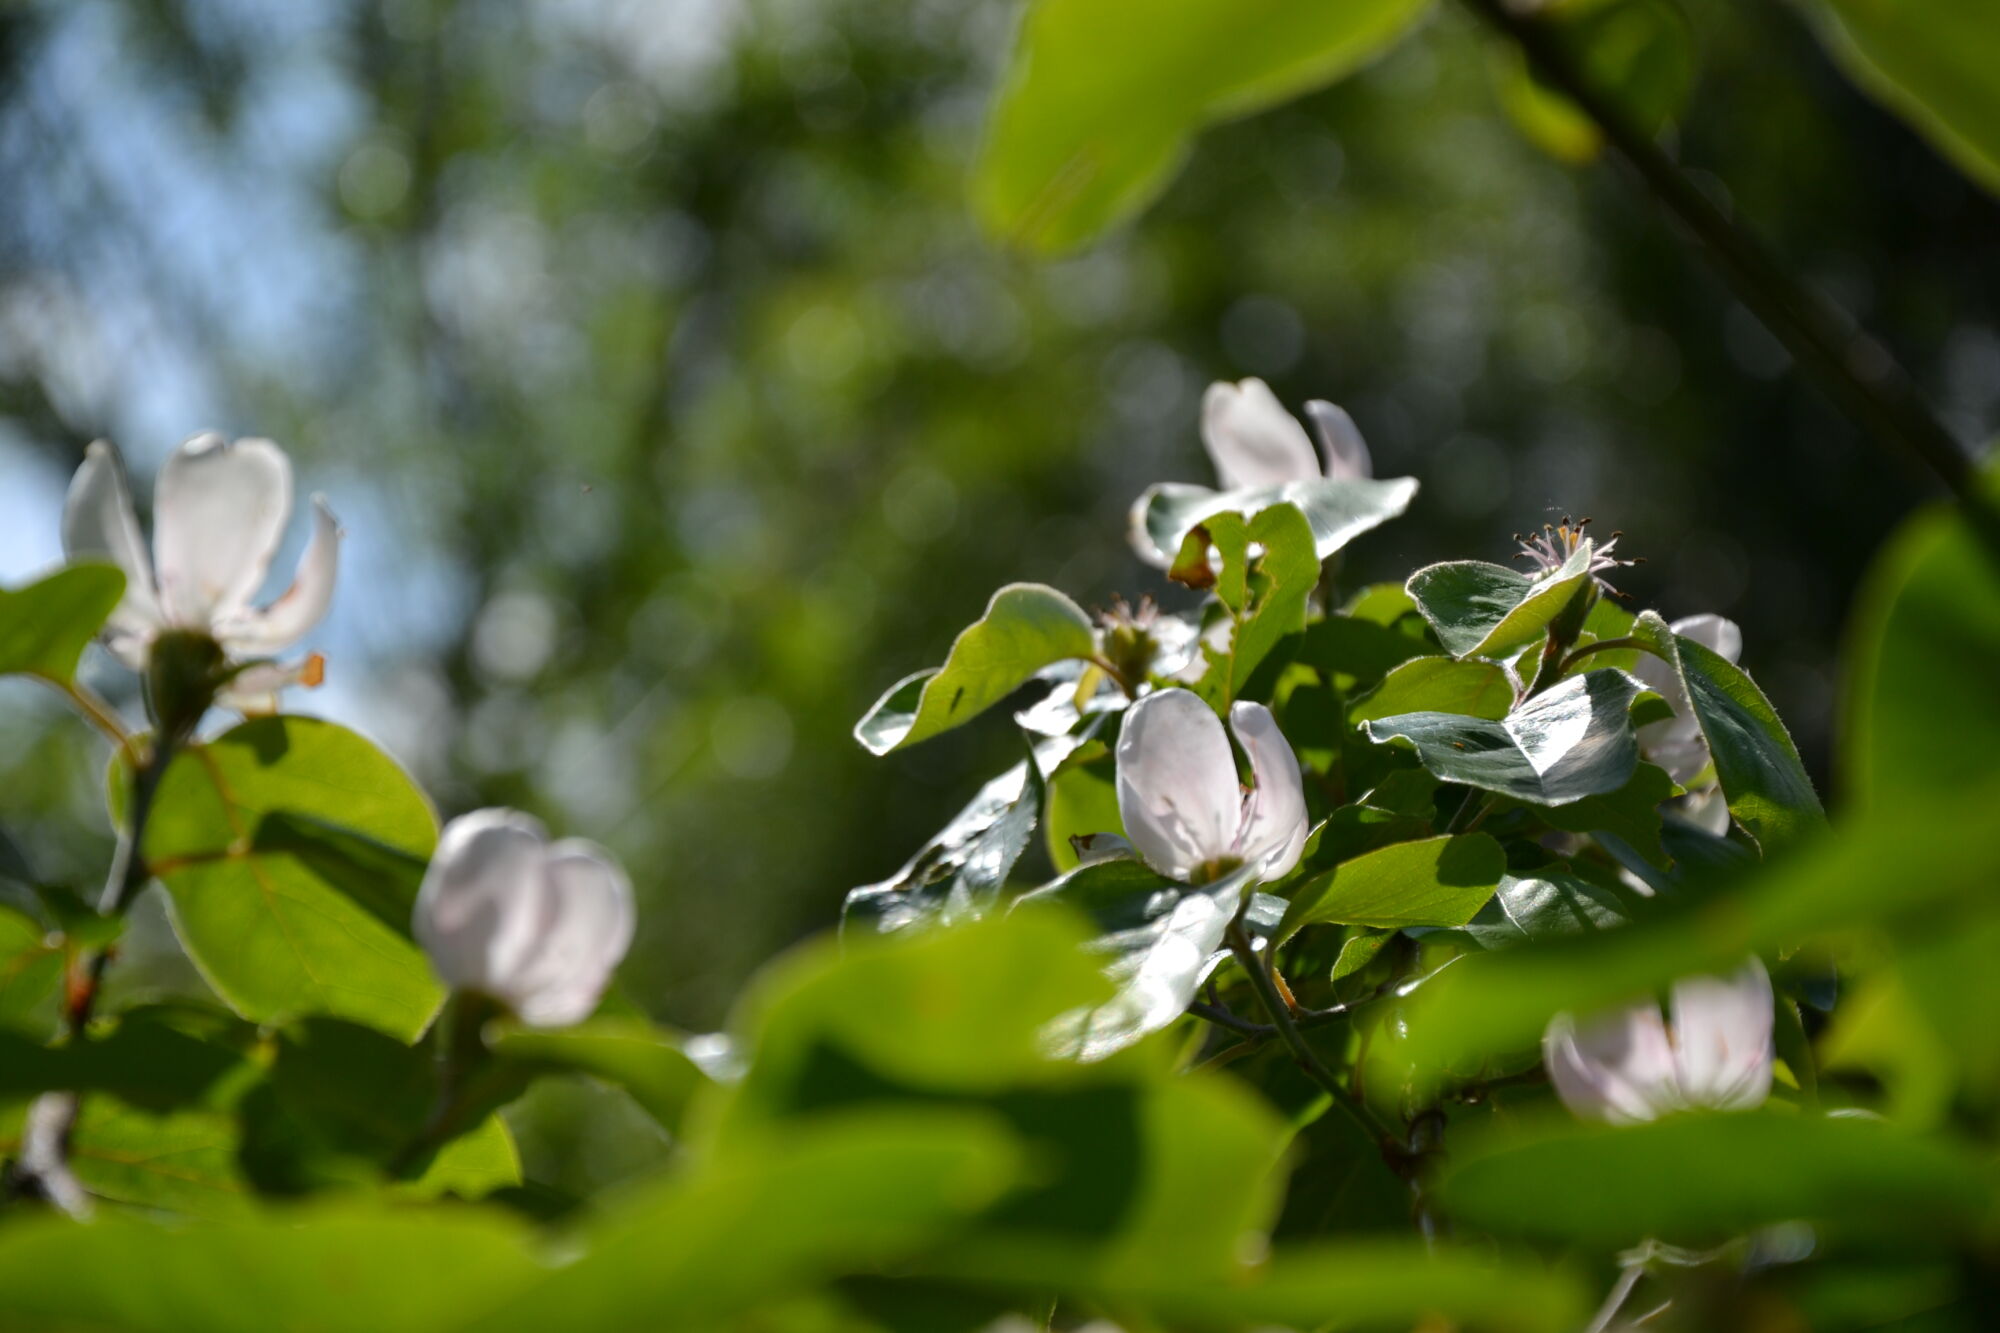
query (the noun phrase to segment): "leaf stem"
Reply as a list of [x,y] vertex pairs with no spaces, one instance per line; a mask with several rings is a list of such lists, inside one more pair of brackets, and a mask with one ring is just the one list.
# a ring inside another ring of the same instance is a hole
[[1656,141],[1630,120],[1612,97],[1591,84],[1547,22],[1502,0],[1464,0],[1472,13],[1518,45],[1537,75],[1585,114],[1656,201],[1683,226],[1730,288],[1826,392],[1865,431],[1892,452],[1918,458],[1960,499],[1973,524],[1991,544],[2000,540],[2000,519],[1980,491],[1968,453],[1922,400],[1910,378],[1886,348],[1819,293],[1792,279],[1757,239],[1700,190]]

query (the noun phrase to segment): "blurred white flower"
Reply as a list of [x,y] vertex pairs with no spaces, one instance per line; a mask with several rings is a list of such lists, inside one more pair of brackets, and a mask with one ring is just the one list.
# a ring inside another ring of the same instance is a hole
[[487,808],[455,819],[446,825],[419,892],[414,911],[414,934],[440,978],[453,988],[475,992],[503,1002],[523,1021],[536,1027],[562,1027],[581,1021],[593,1011],[630,944],[635,924],[631,885],[619,864],[597,845],[573,838],[550,843],[541,822],[517,811]]
[[1186,882],[1208,882],[1243,865],[1255,866],[1259,879],[1277,879],[1297,865],[1307,834],[1307,817],[1300,764],[1266,707],[1241,701],[1230,710],[1230,727],[1249,759],[1255,785],[1246,792],[1239,783],[1235,759],[1222,723],[1208,704],[1186,690],[1168,689],[1145,696],[1126,713],[1117,749],[1117,795],[1127,837],[1148,865],[1167,877]]
[[1305,408],[1324,455],[1324,472],[1306,432],[1261,379],[1251,378],[1235,384],[1220,381],[1210,385],[1203,398],[1201,435],[1224,489],[1233,490],[1269,486],[1299,480],[1371,478],[1373,465],[1364,440],[1348,413],[1323,399],[1308,402]]
[[314,530],[289,589],[268,606],[253,606],[284,533],[293,501],[290,462],[278,446],[263,438],[229,442],[210,432],[189,438],[165,461],[155,486],[153,551],[148,555],[120,456],[106,440],[92,443],[69,488],[61,527],[65,552],[73,558],[106,557],[125,571],[128,586],[107,627],[107,644],[130,668],[144,671],[152,643],[163,630],[185,630],[212,636],[233,664],[254,663],[231,678],[221,702],[253,712],[275,708],[277,691],[287,684],[318,684],[318,656],[288,666],[262,660],[293,644],[322,619],[331,601],[341,534],[323,497],[313,496]]
[[1643,1122],[1685,1109],[1743,1110],[1759,1106],[1769,1094],[1773,1060],[1773,989],[1762,963],[1755,959],[1728,978],[1704,976],[1682,980],[1673,987],[1671,1025],[1651,1000],[1578,1023],[1568,1014],[1559,1014],[1550,1022],[1543,1040],[1543,1062],[1560,1099],[1577,1116],[1620,1124]]
[[[1634,672],[1648,688],[1661,695],[1673,707],[1675,716],[1640,728],[1638,738],[1644,758],[1665,768],[1677,784],[1685,785],[1696,777],[1708,763],[1709,754],[1691,703],[1678,675],[1668,663],[1649,653],[1641,653]],[[1678,619],[1670,627],[1675,634],[1696,641],[1734,664],[1740,656],[1743,638],[1736,623],[1711,613]]]

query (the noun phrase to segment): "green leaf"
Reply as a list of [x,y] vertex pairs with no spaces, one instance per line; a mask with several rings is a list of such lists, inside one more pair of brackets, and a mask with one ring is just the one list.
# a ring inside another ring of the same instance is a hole
[[713,1328],[734,1315],[842,1273],[873,1270],[933,1243],[993,1202],[1014,1183],[1024,1164],[1015,1140],[993,1116],[963,1110],[878,1107],[865,1111],[822,1115],[748,1147],[712,1156],[690,1170],[630,1193],[579,1238],[580,1256],[461,1327],[465,1333],[619,1333],[642,1328]]
[[623,1089],[664,1127],[677,1131],[689,1100],[710,1081],[675,1036],[643,1023],[606,1018],[554,1032],[511,1026],[489,1036],[489,1047],[499,1058],[533,1073],[563,1072],[587,1075]]
[[1825,814],[1788,732],[1767,699],[1746,672],[1699,643],[1674,634],[1657,614],[1649,611],[1639,615],[1632,634],[1676,669],[1688,694],[1732,815],[1766,853],[1825,826]]
[[[266,1192],[293,1193],[337,1185],[376,1185],[385,1179],[424,1129],[440,1099],[437,1055],[427,1048],[407,1046],[371,1028],[333,1018],[317,1017],[296,1023],[281,1034],[268,1077],[269,1099],[253,1099],[246,1107],[245,1167]],[[520,1180],[519,1162],[506,1128],[494,1117],[474,1121],[422,1162],[411,1192],[423,1197],[448,1192],[475,1198]]]
[[1878,556],[1859,597],[1848,654],[1850,669],[1844,712],[1841,780],[1848,798],[1859,804],[1895,804],[1986,777],[2000,755],[2000,689],[1995,689],[1995,664],[2000,662],[2000,577],[1989,554],[1949,510],[1934,510],[1909,520]]
[[[82,1227],[68,1218],[22,1218],[0,1231],[0,1324],[18,1328],[175,1333],[430,1333],[454,1327],[471,1312],[501,1304],[542,1272],[529,1252],[527,1230],[503,1212],[465,1208],[384,1208],[346,1204],[278,1215],[172,1227],[110,1214]],[[115,1280],[79,1281],[78,1274],[116,1275]]]
[[60,1047],[48,1047],[14,1032],[0,1031],[0,1100],[27,1097],[50,1090],[110,1094],[134,1106],[160,1112],[200,1102],[244,1065],[237,1052],[191,1036],[139,1013],[124,1018],[108,1035],[92,1035]]
[[[1265,509],[1246,523],[1238,514],[1218,514],[1188,536],[1175,569],[1194,564],[1207,571],[1211,544],[1221,556],[1222,568],[1212,574],[1216,595],[1234,622],[1225,647],[1218,650],[1204,634],[1199,647],[1209,667],[1193,690],[1221,712],[1238,697],[1255,672],[1281,640],[1304,629],[1307,602],[1320,576],[1320,563],[1313,553],[1311,534],[1300,511],[1288,504]],[[1252,544],[1263,547],[1253,563],[1249,553]]]
[[1425,567],[1412,574],[1405,587],[1447,652],[1456,657],[1507,658],[1546,633],[1550,624],[1589,585],[1593,544],[1586,538],[1559,568],[1533,579],[1505,567],[1478,561],[1446,562]]
[[[1086,914],[1102,933],[1086,948],[1105,963],[1106,974],[1118,990],[1106,1003],[1072,1009],[1049,1025],[1046,1038],[1052,1049],[1085,1062],[1102,1059],[1167,1026],[1183,1014],[1201,982],[1226,955],[1222,940],[1254,877],[1247,868],[1208,885],[1191,887],[1166,879],[1136,860],[1120,859],[1083,866],[1019,900],[1026,904],[1062,904]],[[1281,910],[1277,900],[1265,898],[1251,906],[1252,928],[1267,932]]]
[[1497,722],[1445,713],[1423,712],[1367,721],[1362,725],[1369,738],[1379,744],[1399,737],[1412,743],[1424,767],[1441,780],[1466,784],[1548,807],[1619,791],[1632,779],[1638,760],[1638,746],[1627,710],[1644,687],[1624,671],[1604,669],[1565,678]]
[[1486,949],[1508,948],[1526,941],[1613,929],[1632,920],[1633,907],[1622,894],[1603,885],[1557,869],[1543,869],[1530,876],[1504,875],[1491,902],[1463,930]]
[[2000,63],[2000,36],[1985,0],[1815,0],[1822,37],[1838,61],[1861,87],[1917,129],[1961,169],[1992,191],[2000,192],[2000,92],[1992,73]]
[[1942,1142],[1915,1138],[1877,1120],[1782,1114],[1770,1110],[1736,1114],[1681,1114],[1640,1126],[1606,1127],[1567,1121],[1490,1136],[1484,1143],[1454,1144],[1450,1167],[1441,1184],[1441,1200],[1453,1217],[1491,1231],[1621,1244],[1643,1236],[1679,1244],[1713,1243],[1779,1222],[1806,1221],[1835,1229],[1941,1242],[1970,1230],[1989,1208],[1993,1183],[1989,1165]]
[[1090,658],[1097,649],[1091,618],[1067,596],[1045,585],[1018,583],[1005,586],[994,594],[981,618],[958,635],[942,668],[911,675],[891,688],[855,726],[855,738],[873,754],[882,755],[929,738],[960,725],[1006,698],[1041,670],[1062,660]]
[[[59,943],[39,921],[22,911],[0,903],[0,1041],[11,1031],[29,1032],[42,1036],[51,1035],[55,1016],[52,1000],[65,971],[65,957]],[[0,1068],[7,1062],[0,1056]]]
[[348,1017],[409,1041],[425,1028],[443,996],[422,954],[408,938],[409,913],[424,864],[436,842],[436,820],[425,796],[398,765],[364,738],[332,723],[294,715],[254,719],[176,756],[160,786],[144,844],[146,860],[171,894],[175,931],[205,978],[238,1013],[257,1022],[277,1023],[319,1013]]
[[1174,175],[1192,135],[1213,121],[1247,114],[1332,82],[1376,57],[1402,36],[1428,7],[1427,0],[1347,0],[1339,5],[1299,7],[1272,0],[1186,0],[1164,8],[1141,0],[1036,0],[1027,13],[973,179],[974,208],[988,229],[1021,244],[1050,252],[1080,245],[1144,207]]
[[199,1218],[226,1219],[248,1216],[255,1206],[252,1191],[237,1161],[242,1132],[234,1116],[211,1109],[187,1109],[157,1116],[103,1096],[85,1096],[70,1144],[69,1161],[77,1181],[92,1195],[105,1200]]
[[1678,791],[1672,779],[1662,768],[1643,762],[1636,767],[1630,780],[1614,792],[1587,797],[1565,805],[1536,807],[1537,816],[1557,829],[1586,834],[1605,833],[1619,838],[1658,865],[1667,858],[1661,842],[1662,821],[1659,806]]
[[1031,840],[1042,801],[1043,785],[1039,763],[1029,758],[984,785],[967,806],[889,879],[850,890],[842,914],[842,932],[858,933],[865,928],[884,934],[920,924],[950,923],[984,916],[998,899],[1011,870]]
[[1059,764],[1049,778],[1045,802],[1044,839],[1050,860],[1059,874],[1075,869],[1082,859],[1070,839],[1102,833],[1124,834],[1115,785],[1115,760],[1109,747],[1099,740],[1081,746]]
[[1276,507],[1291,506],[1304,514],[1311,532],[1316,559],[1322,562],[1362,534],[1405,512],[1419,488],[1415,478],[1377,479],[1362,478],[1322,479],[1289,482],[1278,485],[1219,492],[1186,483],[1162,483],[1149,488],[1133,507],[1132,536],[1142,558],[1167,569],[1183,549],[1190,535],[1220,514],[1235,514],[1248,521]]
[[1486,835],[1477,833],[1396,843],[1365,854],[1305,883],[1294,895],[1280,934],[1288,935],[1305,924],[1327,922],[1388,928],[1465,925],[1494,893],[1506,869],[1506,856],[1498,842]]
[[[1683,110],[1695,76],[1694,34],[1687,17],[1673,0],[1571,0],[1545,6],[1534,16],[1585,82],[1615,107],[1630,126],[1650,138]],[[1502,105],[1529,139],[1560,160],[1581,164],[1595,157],[1603,139],[1593,120],[1535,75],[1516,46],[1499,46],[1496,67]]]
[[[1388,625],[1365,617],[1338,614],[1308,624],[1294,660],[1335,678],[1338,684],[1350,689],[1373,684],[1399,665],[1433,650],[1426,634],[1407,632],[1392,620]],[[1398,597],[1403,596],[1400,585],[1392,585]],[[1410,624],[1422,623],[1413,615]]]
[[1503,667],[1485,661],[1462,661],[1447,657],[1421,657],[1405,662],[1388,673],[1377,688],[1356,702],[1349,710],[1348,719],[1355,724],[1415,712],[1435,712],[1498,720],[1504,718],[1514,705],[1516,692]]
[[112,565],[91,563],[67,566],[21,589],[0,589],[0,674],[26,673],[64,685],[73,679],[82,651],[101,630],[122,597],[126,583],[124,572]]

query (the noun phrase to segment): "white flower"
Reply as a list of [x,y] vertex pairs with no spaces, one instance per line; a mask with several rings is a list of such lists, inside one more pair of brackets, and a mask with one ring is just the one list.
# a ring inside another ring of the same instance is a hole
[[1324,471],[1304,428],[1283,406],[1262,379],[1250,378],[1235,384],[1216,382],[1205,392],[1202,407],[1201,435],[1223,487],[1229,490],[1263,487],[1301,480],[1371,478],[1373,465],[1365,442],[1348,413],[1330,402],[1315,400],[1305,406],[1325,456]]
[[[1666,662],[1648,653],[1641,653],[1634,672],[1648,688],[1664,697],[1673,708],[1676,716],[1642,727],[1637,734],[1643,756],[1667,770],[1677,784],[1685,785],[1697,776],[1708,763],[1708,751],[1689,699],[1675,670]],[[1677,635],[1692,639],[1733,663],[1741,656],[1742,638],[1737,624],[1717,615],[1703,614],[1677,620],[1669,627]]]
[[1186,690],[1170,689],[1147,695],[1126,713],[1117,749],[1117,795],[1127,837],[1147,864],[1170,879],[1206,883],[1241,865],[1255,865],[1258,878],[1275,880],[1297,866],[1307,834],[1307,817],[1300,764],[1266,707],[1241,701],[1230,710],[1230,726],[1249,759],[1255,785],[1246,792],[1239,783],[1234,755],[1221,721],[1205,702]]
[[1578,1023],[1565,1013],[1551,1020],[1543,1040],[1544,1065],[1561,1100],[1575,1115],[1624,1125],[1687,1109],[1741,1110],[1759,1106],[1769,1094],[1773,1060],[1773,990],[1764,966],[1754,958],[1733,976],[1687,978],[1673,987],[1671,1026],[1652,1000]]
[[504,1002],[522,1021],[537,1027],[561,1027],[579,1022],[594,1010],[614,969],[630,945],[634,927],[633,891],[623,870],[601,847],[575,838],[549,843],[544,827],[530,816],[506,809],[486,809],[454,819],[444,829],[416,900],[412,931],[441,979],[453,988],[476,992]]
[[[323,618],[333,595],[340,531],[322,496],[313,496],[314,531],[289,589],[266,607],[251,604],[269,570],[292,510],[292,474],[285,452],[269,440],[246,439],[231,443],[212,433],[190,437],[165,461],[155,485],[153,553],[147,553],[120,456],[107,441],[92,443],[69,488],[62,524],[63,546],[70,557],[106,557],[124,570],[127,588],[107,625],[108,646],[131,668],[144,671],[153,640],[164,630],[187,630],[211,635],[234,663],[267,658],[294,643]],[[234,677],[223,699],[237,706],[275,705],[276,690],[289,683],[316,683],[317,657],[289,667],[260,662]]]

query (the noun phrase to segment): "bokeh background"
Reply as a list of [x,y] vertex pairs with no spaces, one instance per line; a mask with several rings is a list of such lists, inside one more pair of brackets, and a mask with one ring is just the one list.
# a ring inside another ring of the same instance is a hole
[[[1497,109],[1483,34],[1451,7],[1364,77],[1207,137],[1160,206],[1103,245],[1053,264],[1026,259],[976,232],[963,193],[1017,0],[303,0],[51,1],[0,6],[0,582],[55,562],[61,492],[88,439],[117,439],[142,479],[193,430],[272,435],[294,454],[301,490],[327,492],[348,533],[335,612],[314,642],[330,656],[328,686],[293,703],[362,728],[406,760],[447,812],[506,802],[619,852],[645,897],[627,990],[666,1022],[712,1027],[756,963],[834,918],[847,888],[886,876],[1013,752],[1006,727],[970,728],[884,762],[867,759],[847,730],[882,687],[941,654],[1001,581],[1048,580],[1090,603],[1157,587],[1123,544],[1125,507],[1152,480],[1206,480],[1195,407],[1209,379],[1265,376],[1288,402],[1330,396],[1358,418],[1383,473],[1423,479],[1413,514],[1351,548],[1353,578],[1397,578],[1433,558],[1505,558],[1511,533],[1566,513],[1590,514],[1648,560],[1624,585],[1670,616],[1715,609],[1746,625],[1747,657],[1823,782],[1838,683],[1832,666],[1852,588],[1870,550],[1926,489],[1833,411],[1614,168],[1564,168],[1523,141]],[[2000,421],[2000,210],[1834,72],[1794,11],[1772,0],[1691,0],[1703,78],[1678,136],[1684,156],[1794,267],[1885,338],[1963,439],[1987,439]],[[0,821],[37,876],[92,883],[107,858],[99,742],[24,684],[0,695]],[[587,1115],[543,1107],[540,1133],[584,1135]],[[134,708],[132,683],[99,661],[98,685]],[[177,984],[160,956],[124,984]]]

